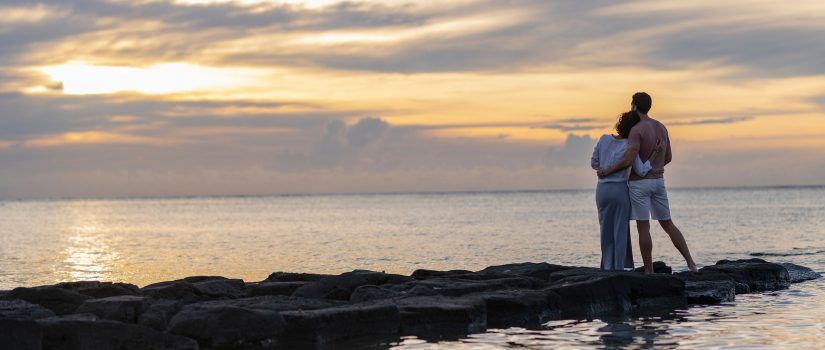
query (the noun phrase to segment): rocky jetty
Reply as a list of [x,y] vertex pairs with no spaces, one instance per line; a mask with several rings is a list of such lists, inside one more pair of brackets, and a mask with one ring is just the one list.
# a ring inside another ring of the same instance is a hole
[[323,348],[358,338],[389,339],[410,335],[433,339],[482,332],[489,328],[536,327],[550,320],[588,317],[609,314],[664,312],[692,304],[710,304],[733,301],[737,294],[785,289],[792,283],[821,277],[818,273],[794,264],[776,264],[757,259],[733,261],[724,260],[695,272],[675,273],[663,263],[656,263],[656,274],[647,275],[637,272],[606,272],[591,268],[563,266],[545,263],[526,263],[492,266],[480,271],[453,270],[449,271],[418,270],[409,276],[361,270],[335,275],[277,272],[260,282],[248,282],[216,276],[200,276],[153,284],[140,288],[132,284],[100,282],[72,282],[0,292],[0,348],[8,350],[71,349],[119,350],[158,349],[270,349]]

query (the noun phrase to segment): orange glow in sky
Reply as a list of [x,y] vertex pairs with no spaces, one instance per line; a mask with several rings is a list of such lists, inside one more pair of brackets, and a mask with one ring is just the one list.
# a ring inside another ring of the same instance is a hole
[[[6,119],[0,139],[0,155],[22,162],[5,168],[35,171],[55,158],[72,159],[27,183],[9,169],[5,188],[42,189],[44,183],[76,186],[92,168],[117,192],[129,178],[112,174],[134,171],[158,184],[156,191],[174,191],[176,179],[208,172],[213,180],[185,193],[229,193],[314,192],[329,173],[349,190],[373,191],[377,179],[398,190],[444,189],[453,185],[417,182],[415,178],[466,177],[466,189],[577,188],[593,185],[586,159],[595,139],[610,130],[617,115],[629,108],[629,96],[645,90],[655,98],[651,114],[669,126],[676,152],[672,182],[686,186],[808,184],[825,179],[825,67],[819,58],[825,55],[825,6],[816,2],[787,3],[734,1],[685,5],[678,1],[594,3],[444,1],[380,0],[150,0],[133,2],[97,0],[101,5],[68,2],[34,5],[0,5],[0,36],[14,39],[0,42],[0,104]],[[746,174],[737,180],[713,175],[716,171]],[[61,32],[42,31],[60,24]],[[42,196],[71,193],[45,191]]]

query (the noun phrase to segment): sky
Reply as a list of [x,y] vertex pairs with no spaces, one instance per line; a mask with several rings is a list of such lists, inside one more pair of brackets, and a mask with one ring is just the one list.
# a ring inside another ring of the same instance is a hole
[[669,187],[825,185],[825,3],[821,1],[750,1],[696,2],[679,1],[413,0],[72,0],[53,2],[2,0],[0,10],[0,199],[131,196],[249,195],[292,193],[524,190],[593,188],[596,178],[588,162],[598,136],[610,132],[618,114],[628,110],[631,94],[644,90],[653,96],[651,115],[669,126],[674,156],[665,173]]

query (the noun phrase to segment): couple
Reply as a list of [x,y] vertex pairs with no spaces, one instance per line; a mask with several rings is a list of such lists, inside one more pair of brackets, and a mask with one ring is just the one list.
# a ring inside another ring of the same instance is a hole
[[647,115],[652,105],[652,98],[646,93],[640,92],[633,95],[630,111],[621,115],[615,127],[617,135],[604,135],[599,139],[590,162],[599,177],[596,193],[596,199],[601,230],[602,270],[621,270],[634,267],[632,253],[629,220],[636,221],[645,273],[653,273],[652,262],[652,240],[650,234],[650,218],[657,220],[686,261],[691,272],[697,270],[682,233],[671,220],[666,189],[663,178],[665,165],[671,162],[672,156],[668,132],[664,125]]

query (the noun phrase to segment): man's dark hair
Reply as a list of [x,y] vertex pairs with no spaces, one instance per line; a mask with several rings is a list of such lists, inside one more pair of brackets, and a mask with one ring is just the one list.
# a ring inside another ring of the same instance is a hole
[[615,126],[615,129],[620,137],[625,139],[629,137],[629,134],[633,126],[635,126],[641,119],[637,111],[631,111],[621,114]]
[[652,106],[652,100],[651,96],[644,92],[638,92],[633,95],[632,100],[632,104],[636,106],[637,111],[643,114],[647,114]]

